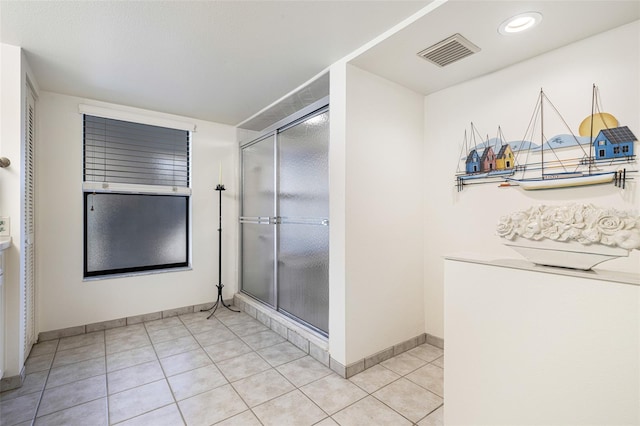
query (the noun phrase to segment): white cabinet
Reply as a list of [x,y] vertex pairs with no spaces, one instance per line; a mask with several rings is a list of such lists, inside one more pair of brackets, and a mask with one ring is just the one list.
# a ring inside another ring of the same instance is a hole
[[626,274],[603,271],[572,271],[560,268],[536,267],[525,262],[519,265],[506,261],[479,262],[450,258],[445,261],[445,420],[447,424],[527,425],[556,424],[600,425],[607,424],[640,424],[640,284],[639,274]]

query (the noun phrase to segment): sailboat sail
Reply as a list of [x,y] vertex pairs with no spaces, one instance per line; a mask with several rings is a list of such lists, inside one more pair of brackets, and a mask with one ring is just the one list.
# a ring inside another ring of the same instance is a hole
[[[611,183],[614,179],[617,171],[594,172],[591,150],[594,142],[589,143],[589,152],[588,154],[576,136],[571,133],[575,140],[575,144],[583,150],[583,160],[575,165],[577,169],[571,170],[567,170],[567,166],[555,153],[549,141],[545,139],[544,122],[544,108],[545,102],[552,106],[556,113],[560,115],[541,88],[539,99],[534,112],[534,117],[539,114],[540,120],[540,131],[541,143],[539,168],[540,172],[538,176],[530,178],[523,177],[519,178],[511,177],[507,178],[508,181],[516,184],[525,190],[532,190],[562,188],[573,187]],[[558,168],[562,168],[562,171],[550,171],[549,162],[549,154],[555,155],[556,159],[550,161]],[[579,171],[577,168],[582,164],[588,164],[588,171]],[[545,151],[552,151],[547,153],[547,157],[545,159]],[[593,136],[591,136],[589,141],[593,141]],[[532,118],[532,123],[536,121]],[[562,118],[562,122],[566,124]],[[588,159],[586,162],[584,158]]]

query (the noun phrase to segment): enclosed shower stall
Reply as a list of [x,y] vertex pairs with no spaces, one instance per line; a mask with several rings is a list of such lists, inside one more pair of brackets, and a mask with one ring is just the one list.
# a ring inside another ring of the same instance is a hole
[[328,176],[329,112],[327,100],[313,104],[272,126],[250,141],[241,145],[242,177],[242,192],[240,226],[241,238],[241,291],[324,335],[328,335],[329,293],[329,188]]

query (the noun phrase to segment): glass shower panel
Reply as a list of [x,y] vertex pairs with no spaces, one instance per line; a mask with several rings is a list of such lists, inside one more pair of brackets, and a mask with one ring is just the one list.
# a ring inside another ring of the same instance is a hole
[[278,308],[288,313],[326,333],[328,332],[328,302],[329,230],[328,226],[329,206],[328,174],[329,114],[326,110],[278,133],[278,207],[280,219],[277,256],[278,260]]
[[275,192],[274,175],[274,154],[275,136],[272,135],[242,149],[243,175],[243,183],[242,216],[249,217],[270,217],[275,216],[274,196]]
[[242,260],[243,264],[242,271],[242,287],[243,291],[260,300],[270,305],[275,307],[274,262],[274,253],[275,227],[272,225],[253,223],[242,223]]
[[271,136],[242,149],[243,175],[243,188],[241,224],[242,242],[241,256],[242,266],[242,290],[247,293],[272,306],[276,307],[275,280],[274,266],[275,262],[275,227],[272,220],[275,215],[274,150],[275,146],[275,136]]
[[280,228],[278,259],[278,303],[280,309],[298,318],[324,332],[328,334],[329,282],[328,276],[329,270],[329,226],[315,225],[283,224]]

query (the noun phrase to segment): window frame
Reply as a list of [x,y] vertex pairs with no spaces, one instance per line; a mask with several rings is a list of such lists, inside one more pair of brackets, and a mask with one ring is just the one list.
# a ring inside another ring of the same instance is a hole
[[[83,153],[82,157],[83,165],[82,183],[83,209],[83,281],[115,278],[123,276],[141,275],[190,270],[192,259],[192,173],[191,169],[192,161],[193,134],[195,130],[195,125],[162,119],[154,120],[146,116],[139,116],[122,111],[97,108],[80,104],[80,114],[82,122],[82,145]],[[90,195],[99,193],[108,194],[151,196],[174,196],[185,199],[185,225],[186,229],[185,262],[108,269],[97,271],[88,271],[88,248],[89,236],[87,215],[89,210],[88,204]],[[108,119],[185,131],[188,139],[187,144],[187,157],[188,171],[187,186],[148,185],[129,183],[122,183],[90,181],[85,180],[86,143],[84,125],[84,115]]]

